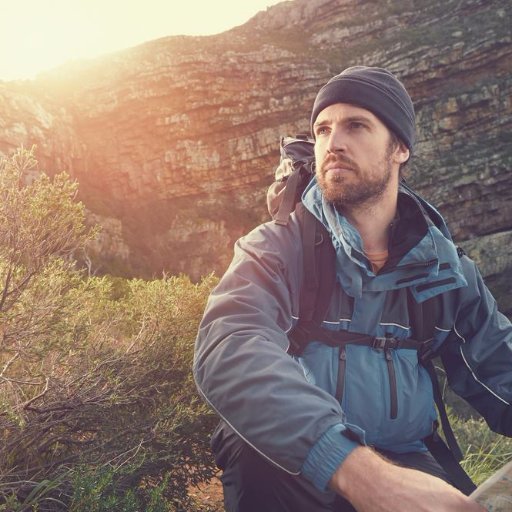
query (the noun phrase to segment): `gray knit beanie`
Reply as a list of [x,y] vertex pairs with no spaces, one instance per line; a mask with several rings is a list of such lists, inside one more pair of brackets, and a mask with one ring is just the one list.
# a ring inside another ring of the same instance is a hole
[[313,125],[319,113],[328,106],[337,103],[349,103],[367,109],[377,116],[380,120],[402,140],[412,152],[415,140],[415,117],[414,108],[410,97],[403,85],[395,76],[385,69],[375,67],[355,66],[346,69],[341,73],[333,77],[319,90],[314,103],[311,119],[311,129],[313,134]]

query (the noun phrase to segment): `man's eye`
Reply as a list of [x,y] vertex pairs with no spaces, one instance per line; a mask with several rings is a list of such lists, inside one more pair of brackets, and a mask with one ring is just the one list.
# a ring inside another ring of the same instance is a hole
[[363,128],[364,126],[363,124],[359,122],[354,121],[350,123],[349,128],[352,130],[357,130]]
[[326,127],[318,127],[317,130],[317,135],[323,135],[328,133],[328,128]]

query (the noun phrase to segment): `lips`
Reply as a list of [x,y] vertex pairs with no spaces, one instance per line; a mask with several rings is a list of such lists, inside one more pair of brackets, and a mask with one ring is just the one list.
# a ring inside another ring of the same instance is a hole
[[330,171],[354,171],[354,169],[350,167],[345,164],[335,164],[337,165],[333,165],[327,166],[324,170],[325,172]]
[[340,174],[348,172],[357,172],[357,169],[355,167],[344,162],[336,162],[323,166],[322,170],[324,174],[330,173],[335,174]]
[[322,167],[322,171],[326,174],[328,171],[343,172],[351,171],[356,173],[358,169],[354,162],[349,161],[344,159],[337,159],[334,161],[325,161]]

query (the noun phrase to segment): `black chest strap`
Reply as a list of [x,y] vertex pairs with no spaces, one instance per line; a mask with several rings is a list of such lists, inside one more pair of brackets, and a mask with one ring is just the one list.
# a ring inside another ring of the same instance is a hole
[[288,351],[291,355],[300,356],[307,344],[311,341],[318,341],[333,347],[340,347],[340,356],[336,398],[341,401],[343,394],[343,387],[344,369],[346,360],[345,351],[346,344],[366,346],[382,351],[388,360],[390,350],[401,349],[411,349],[417,351],[420,364],[426,369],[432,384],[434,401],[438,411],[446,443],[439,434],[438,429],[439,425],[437,421],[433,424],[433,432],[423,440],[431,454],[444,470],[457,488],[467,495],[471,494],[477,487],[460,465],[463,455],[458,444],[449,421],[432,358],[435,354],[431,350],[432,339],[422,341],[411,339],[398,339],[391,337],[376,337],[360,333],[356,333],[345,330],[333,331],[324,328],[311,320],[310,322],[299,322],[288,334],[290,344]]

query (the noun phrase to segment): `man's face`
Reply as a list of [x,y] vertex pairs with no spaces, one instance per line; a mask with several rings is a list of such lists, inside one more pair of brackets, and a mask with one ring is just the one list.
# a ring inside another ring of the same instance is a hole
[[347,208],[374,204],[392,187],[397,188],[399,164],[407,160],[410,151],[402,145],[394,143],[390,133],[386,126],[370,111],[350,104],[338,103],[329,106],[320,112],[314,124],[316,169],[317,179],[325,198],[339,208]]

